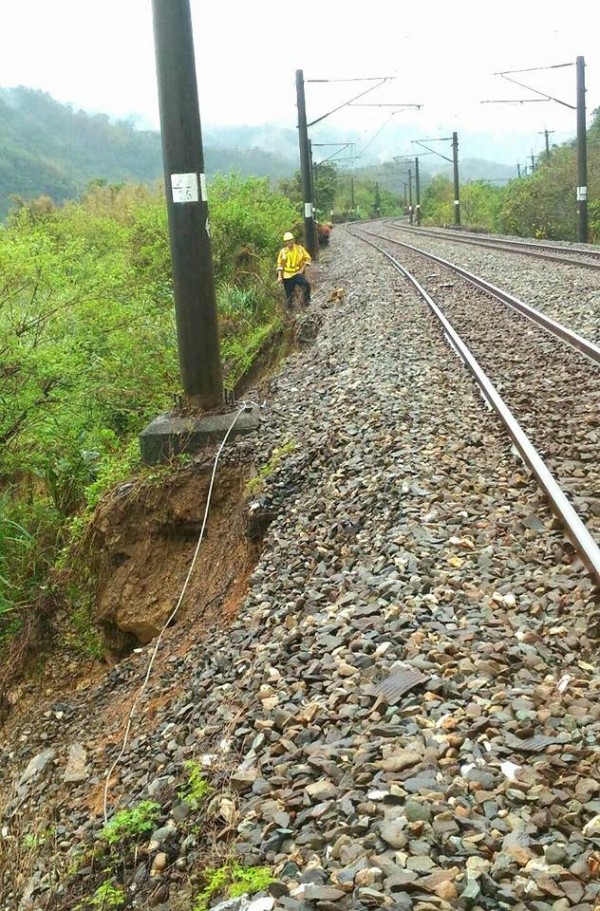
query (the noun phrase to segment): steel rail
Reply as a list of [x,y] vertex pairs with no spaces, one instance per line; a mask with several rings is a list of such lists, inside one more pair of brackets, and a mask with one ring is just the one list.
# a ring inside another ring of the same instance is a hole
[[[412,227],[393,222],[392,226],[396,229],[409,231],[468,245],[477,246],[541,258],[559,263],[579,266],[596,270],[600,269],[600,250],[587,250],[580,248],[557,248],[547,244],[538,244],[493,238],[486,239],[472,234],[460,235],[453,231],[442,231]],[[585,256],[589,259],[578,259],[577,256]]]
[[457,273],[475,286],[517,310],[536,325],[542,328],[553,336],[557,337],[591,360],[596,365],[600,365],[600,346],[585,339],[581,336],[512,295],[461,267],[431,253],[409,244],[361,229],[369,235],[403,247],[427,258]]
[[468,368],[480,388],[485,399],[497,414],[506,428],[513,443],[547,497],[554,512],[596,583],[600,585],[600,549],[530,440],[472,353],[437,305],[413,275],[378,244],[354,234],[359,239],[381,252],[399,272],[407,278],[440,321],[447,339]]

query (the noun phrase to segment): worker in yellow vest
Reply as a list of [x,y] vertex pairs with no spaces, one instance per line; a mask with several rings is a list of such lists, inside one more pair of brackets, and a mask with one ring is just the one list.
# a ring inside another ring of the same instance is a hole
[[287,232],[283,235],[284,245],[279,252],[277,262],[277,282],[283,282],[288,307],[292,306],[295,289],[299,287],[302,291],[304,306],[310,304],[311,286],[304,274],[306,266],[311,263],[311,257],[304,247],[295,242],[294,236],[291,232]]

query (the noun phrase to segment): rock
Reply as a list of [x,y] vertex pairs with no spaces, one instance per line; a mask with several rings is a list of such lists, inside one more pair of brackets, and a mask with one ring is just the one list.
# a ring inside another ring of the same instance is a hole
[[162,874],[166,868],[168,863],[168,859],[167,854],[163,852],[159,852],[154,858],[150,872],[150,876],[156,876]]
[[87,753],[84,747],[80,743],[75,743],[70,747],[69,752],[67,766],[63,778],[64,783],[74,783],[87,780],[89,776],[89,768],[87,764]]
[[405,831],[405,827],[406,823],[404,819],[393,819],[386,820],[381,824],[380,831],[381,838],[391,847],[395,849],[399,849],[404,848],[408,841],[408,837]]
[[409,822],[414,822],[420,820],[427,822],[431,819],[431,810],[428,805],[411,800],[408,800],[404,807],[404,814]]
[[365,869],[357,871],[355,878],[355,884],[359,887],[371,886],[382,881],[383,877],[383,873],[381,869],[377,867],[370,867]]
[[416,765],[422,758],[421,754],[415,751],[407,750],[401,750],[378,762],[377,766],[387,772],[398,772]]
[[318,885],[310,883],[305,886],[304,895],[305,899],[310,902],[325,901],[335,902],[344,897],[344,893],[341,889],[325,885]]
[[28,791],[31,781],[43,772],[51,761],[55,758],[56,754],[54,748],[48,748],[43,751],[30,760],[18,783],[18,793],[21,798]]
[[157,850],[174,839],[177,834],[177,828],[173,826],[165,826],[155,830],[152,834],[148,846],[148,852],[151,853]]
[[589,820],[583,828],[583,836],[591,838],[596,837],[600,837],[600,814]]
[[314,801],[318,802],[330,799],[334,799],[338,794],[338,790],[333,783],[324,779],[322,779],[308,785],[307,785],[305,789],[307,793]]
[[257,769],[245,769],[234,772],[230,779],[231,785],[237,792],[244,792],[252,788],[259,776]]

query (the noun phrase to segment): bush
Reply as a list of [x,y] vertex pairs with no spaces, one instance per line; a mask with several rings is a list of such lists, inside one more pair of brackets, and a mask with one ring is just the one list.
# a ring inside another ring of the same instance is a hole
[[[139,468],[136,437],[151,418],[168,409],[180,387],[166,210],[162,193],[141,188],[93,185],[80,202],[58,207],[22,205],[0,233],[0,499],[0,634],[15,625],[15,613],[33,602],[34,592],[45,585],[59,549],[67,544],[74,517],[93,506],[108,487]],[[293,206],[264,180],[218,177],[210,187],[210,209],[224,367],[228,384],[233,385],[278,320],[274,262],[282,233],[294,219]]]

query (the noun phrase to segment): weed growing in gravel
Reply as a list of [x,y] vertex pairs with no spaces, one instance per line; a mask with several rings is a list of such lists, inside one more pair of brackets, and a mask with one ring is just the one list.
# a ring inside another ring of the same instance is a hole
[[145,800],[132,809],[120,811],[104,826],[101,836],[109,845],[115,845],[128,838],[133,838],[152,830],[161,809],[158,803]]
[[296,449],[296,445],[295,441],[291,440],[279,447],[275,448],[268,462],[260,468],[256,476],[250,479],[247,483],[245,489],[245,493],[246,497],[256,496],[261,490],[265,481],[275,470],[284,458],[287,455]]
[[98,911],[114,911],[123,907],[126,902],[126,894],[124,890],[114,886],[109,882],[104,882],[96,891],[92,897],[86,900],[85,904],[78,907],[86,907],[94,909]]
[[178,791],[178,795],[179,799],[188,804],[193,810],[197,810],[202,802],[211,792],[211,788],[204,776],[202,769],[197,762],[191,760],[184,763],[184,767],[188,774],[188,779],[183,788]]
[[206,911],[211,900],[220,893],[224,893],[227,898],[235,898],[247,894],[252,895],[267,888],[271,883],[275,881],[269,868],[253,866],[243,868],[237,862],[223,864],[219,869],[207,868],[203,873],[206,884],[204,888],[196,898],[192,911]]
[[229,888],[228,893],[229,897],[233,898],[238,897],[246,893],[251,894],[264,890],[275,880],[269,868],[254,866],[243,868],[236,864],[232,871],[234,879]]
[[23,845],[26,849],[35,850],[45,844],[56,835],[56,830],[55,826],[49,826],[48,828],[38,830],[40,831],[26,833],[23,837]]

